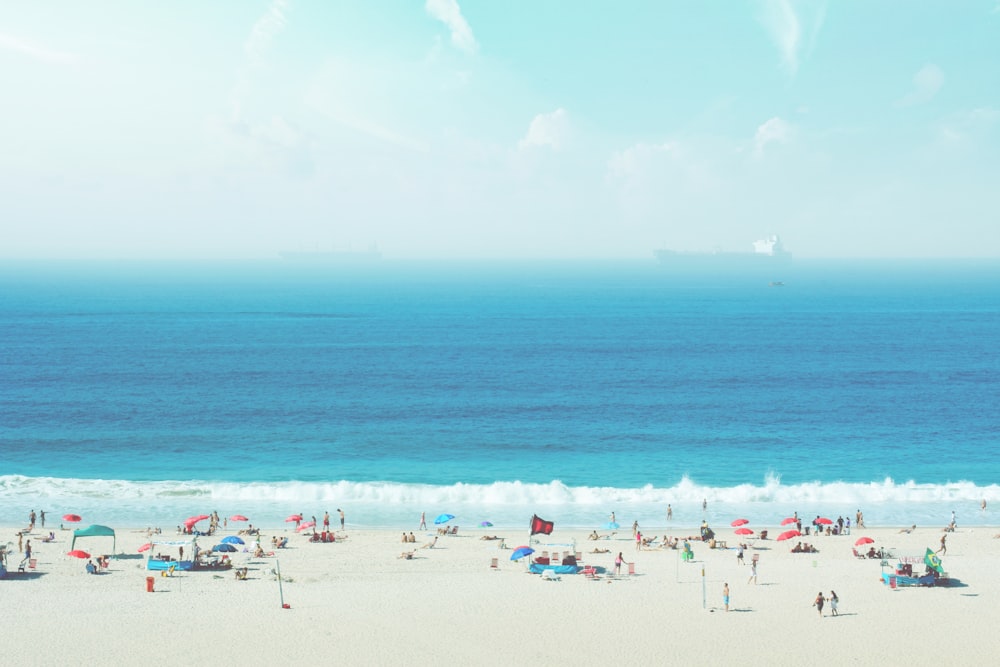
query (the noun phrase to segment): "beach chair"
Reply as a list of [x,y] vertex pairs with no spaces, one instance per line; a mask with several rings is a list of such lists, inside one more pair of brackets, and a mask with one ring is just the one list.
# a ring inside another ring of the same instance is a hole
[[635,568],[635,564],[635,562],[628,563],[628,574],[631,575],[635,575],[636,573]]
[[552,581],[560,581],[560,576],[551,570],[544,570],[541,577],[543,580]]
[[581,571],[585,578],[592,579],[596,579],[596,568],[592,567],[584,567]]
[[852,548],[853,555],[857,558],[860,559],[865,559],[866,557],[865,555],[858,552],[856,548]]
[[491,561],[490,568],[496,570],[498,569],[498,558],[494,557],[495,558],[491,558]]
[[36,569],[37,563],[37,559],[33,558],[32,558],[28,560],[28,568],[31,569]]

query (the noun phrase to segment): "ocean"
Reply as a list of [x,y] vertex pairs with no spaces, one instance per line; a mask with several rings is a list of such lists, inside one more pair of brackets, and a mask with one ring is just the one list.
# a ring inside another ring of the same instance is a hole
[[673,506],[672,527],[725,526],[736,516],[772,528],[787,514],[852,517],[861,508],[869,525],[945,525],[955,510],[960,525],[1000,526],[1000,262],[798,261],[777,271],[672,271],[654,262],[406,262],[385,260],[341,268],[276,261],[216,263],[6,263],[0,272],[0,523],[23,524],[30,509],[47,511],[52,526],[67,512],[83,515],[84,523],[172,528],[194,513],[246,514],[255,525],[282,527],[286,515],[345,511],[349,527],[415,528],[421,514],[451,513],[459,526],[520,530],[535,513],[562,526],[598,529],[614,511],[622,526],[636,521],[649,533],[667,526],[666,506]]

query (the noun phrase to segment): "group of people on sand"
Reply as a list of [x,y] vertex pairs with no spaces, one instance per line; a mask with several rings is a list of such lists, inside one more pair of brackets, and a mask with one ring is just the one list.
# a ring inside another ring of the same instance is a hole
[[403,532],[401,542],[406,543],[415,543],[416,541],[415,535],[411,531],[408,535],[406,532]]
[[814,546],[808,543],[799,542],[790,550],[792,554],[793,553],[818,553],[818,549]]
[[829,602],[832,616],[839,616],[838,609],[839,599],[835,591],[831,590],[829,597],[825,597],[822,591],[819,592],[812,605],[817,608],[820,617],[823,617],[824,602]]

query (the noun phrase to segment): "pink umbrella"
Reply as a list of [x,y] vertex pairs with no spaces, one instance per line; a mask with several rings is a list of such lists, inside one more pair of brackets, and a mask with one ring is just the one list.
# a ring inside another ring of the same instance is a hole
[[249,520],[246,516],[238,514],[229,517],[230,522],[231,521],[238,522],[244,522]]
[[152,544],[150,543],[146,543],[138,547],[137,551],[141,553],[147,551],[151,548]]
[[69,556],[82,559],[89,558],[92,556],[88,552],[81,550],[74,550],[67,553]]
[[751,535],[755,532],[748,528],[743,527],[735,529],[734,533],[742,536]]
[[786,518],[781,521],[781,525],[783,526],[797,523],[798,521],[799,520],[794,517],[790,517]]
[[314,521],[309,521],[301,524],[300,525],[296,530],[299,531],[314,527],[316,525]]
[[743,518],[739,518],[731,522],[731,526],[735,527],[742,526],[750,522],[747,519]]
[[300,514],[293,514],[285,519],[285,522],[294,522],[301,521],[302,519],[302,515]]
[[854,544],[858,546],[866,544],[871,544],[875,541],[869,537],[865,536],[859,538]]
[[815,523],[825,525],[829,525],[833,523],[831,519],[823,517],[821,517],[817,519],[816,518]]
[[198,522],[206,519],[210,518],[209,515],[199,515],[190,517],[184,521],[184,525],[189,528]]
[[797,530],[790,530],[782,533],[778,536],[777,541],[782,541],[796,537],[800,536],[802,534]]
[[67,522],[79,522],[83,519],[79,515],[75,514],[63,514],[63,520]]

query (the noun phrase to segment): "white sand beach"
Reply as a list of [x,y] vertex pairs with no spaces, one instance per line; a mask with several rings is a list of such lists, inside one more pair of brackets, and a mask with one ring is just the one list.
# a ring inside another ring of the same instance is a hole
[[[757,540],[739,565],[731,527],[718,531],[731,548],[714,550],[694,541],[694,562],[682,563],[675,549],[637,550],[628,528],[600,541],[587,540],[588,531],[560,531],[537,538],[563,552],[574,539],[583,564],[612,569],[616,552],[635,564],[635,575],[564,575],[554,582],[527,573],[525,562],[510,562],[511,548],[527,543],[527,532],[463,528],[402,560],[400,554],[431,540],[435,530],[416,531],[417,545],[402,544],[400,530],[352,530],[348,525],[347,538],[334,544],[312,543],[286,526],[261,532],[266,550],[272,535],[289,535],[289,546],[261,559],[242,552],[231,554],[236,566],[248,566],[248,581],[237,581],[232,571],[175,572],[171,578],[147,571],[138,547],[148,541],[144,530],[117,529],[117,550],[126,557],[112,560],[104,575],[86,574],[85,561],[68,556],[72,531],[57,531],[54,543],[40,542],[49,529],[37,528],[30,537],[37,568],[17,574],[18,555],[7,558],[12,575],[2,581],[4,660],[17,665],[108,664],[421,664],[440,663],[496,665],[520,662],[579,665],[681,660],[693,664],[736,661],[752,664],[948,664],[993,661],[996,651],[994,603],[1000,598],[1000,543],[993,528],[961,528],[950,534],[942,564],[954,583],[950,587],[890,589],[880,581],[881,560],[856,559],[851,551],[856,538],[865,534],[898,556],[923,557],[926,547],[939,548],[941,527],[919,528],[907,535],[895,527],[855,530],[853,535],[800,538],[817,546],[819,553],[789,553],[795,541]],[[840,596],[839,616],[820,616],[811,604],[820,590],[828,597],[833,589]],[[108,538],[91,538],[76,545],[94,554],[111,552]],[[751,558],[759,556],[758,584],[748,583]],[[236,530],[198,539],[204,549]],[[509,550],[480,538],[486,534],[504,536]],[[723,610],[722,589],[729,583],[732,611]],[[18,526],[4,526],[2,534],[16,545]],[[682,537],[698,530],[676,529],[665,532]],[[154,593],[146,591],[149,575],[154,575]],[[274,571],[281,566],[281,594]]]

